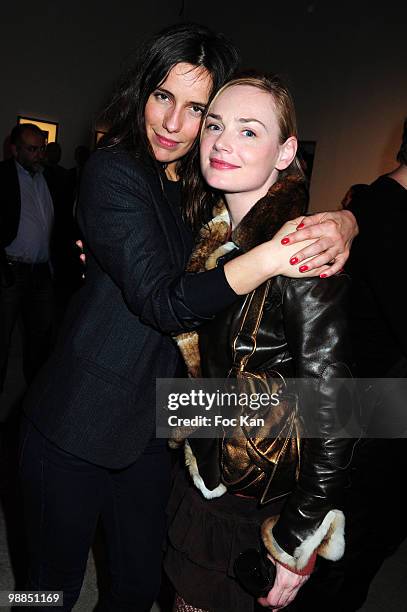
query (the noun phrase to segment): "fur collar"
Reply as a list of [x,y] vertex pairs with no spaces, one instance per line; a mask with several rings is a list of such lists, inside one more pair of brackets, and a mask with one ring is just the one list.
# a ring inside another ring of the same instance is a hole
[[236,247],[245,252],[262,243],[271,239],[285,222],[305,213],[308,201],[308,194],[305,181],[298,177],[289,176],[273,185],[267,194],[256,203],[245,216],[231,234],[229,214],[224,204],[219,205],[214,211],[215,217],[201,229],[197,243],[191,255],[187,270],[191,272],[198,272],[210,269],[216,266],[216,261],[221,254]]
[[290,176],[272,186],[266,196],[259,200],[250,210],[232,233],[232,240],[241,250],[245,252],[266,241],[270,240],[286,221],[293,219],[305,213],[308,201],[308,194],[304,180],[294,176]]
[[[296,176],[289,176],[275,183],[270,189],[266,196],[262,198],[252,207],[232,233],[230,229],[230,220],[228,212],[224,205],[220,205],[214,210],[215,215],[213,219],[201,229],[196,245],[191,255],[186,271],[193,272],[201,272],[216,267],[218,258],[225,255],[236,247],[245,252],[262,243],[271,239],[285,222],[305,213],[308,201],[308,194],[305,181]],[[197,332],[188,332],[175,337],[191,377],[200,377],[199,337]]]

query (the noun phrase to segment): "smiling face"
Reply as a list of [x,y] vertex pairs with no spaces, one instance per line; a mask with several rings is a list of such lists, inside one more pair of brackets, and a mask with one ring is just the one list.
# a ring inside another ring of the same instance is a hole
[[150,94],[146,104],[144,116],[147,136],[157,161],[167,163],[170,174],[175,175],[175,163],[186,154],[192,146],[198,133],[203,112],[208,100],[212,85],[212,79],[209,73],[204,69],[184,63],[178,63],[171,69],[163,83]]
[[210,186],[225,193],[227,201],[238,198],[249,208],[259,199],[265,195],[272,184],[277,180],[279,171],[288,167],[295,156],[297,144],[296,137],[291,137],[281,144],[281,135],[275,103],[272,95],[254,86],[241,84],[228,87],[220,93],[211,105],[202,131],[200,151],[202,172],[205,179]]

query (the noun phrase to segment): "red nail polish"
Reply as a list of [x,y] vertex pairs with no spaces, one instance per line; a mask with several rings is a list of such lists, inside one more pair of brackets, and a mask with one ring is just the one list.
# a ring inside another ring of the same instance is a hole
[[285,245],[289,243],[289,238],[284,238],[281,240],[281,244]]
[[295,265],[299,261],[297,257],[292,257],[290,260],[290,264],[293,265]]
[[300,228],[304,227],[304,223],[302,221],[297,227],[296,229],[302,229]]
[[324,273],[322,273],[321,275],[320,273],[320,278],[325,278],[328,276]]
[[308,270],[308,266],[307,265],[304,265],[300,266],[299,270],[300,272],[304,272]]

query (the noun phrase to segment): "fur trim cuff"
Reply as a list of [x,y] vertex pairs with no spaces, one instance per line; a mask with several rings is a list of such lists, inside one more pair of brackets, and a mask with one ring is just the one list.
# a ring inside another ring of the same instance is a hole
[[202,494],[206,499],[211,499],[222,496],[227,490],[225,486],[221,483],[213,490],[208,489],[199,473],[197,462],[188,441],[185,441],[185,461],[192,479],[195,485]]
[[344,534],[345,518],[342,511],[334,509],[328,512],[322,522],[316,530],[308,535],[305,539],[295,550],[293,556],[284,551],[277,542],[274,537],[272,530],[279,517],[272,517],[266,520],[262,526],[262,535],[263,541],[269,553],[279,562],[296,572],[300,571],[307,566],[312,556],[315,552],[324,558],[333,561],[339,560],[343,556],[345,547]]

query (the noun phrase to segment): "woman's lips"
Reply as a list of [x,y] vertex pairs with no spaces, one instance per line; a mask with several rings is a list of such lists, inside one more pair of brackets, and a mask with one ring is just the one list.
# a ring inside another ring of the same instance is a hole
[[210,161],[210,166],[216,169],[223,170],[231,170],[239,168],[239,166],[231,164],[227,162],[220,160],[216,158],[212,158],[208,161]]
[[179,142],[167,138],[156,133],[155,134],[156,138],[159,145],[165,148],[171,149],[175,147],[179,144]]

